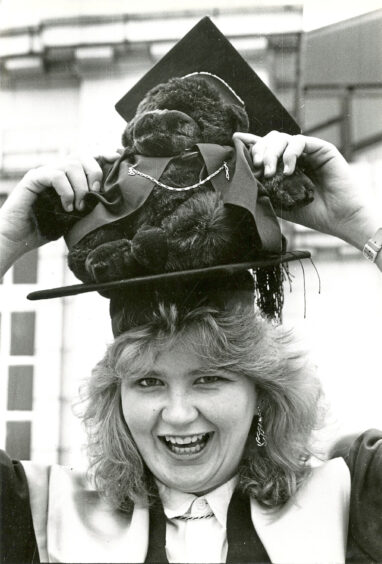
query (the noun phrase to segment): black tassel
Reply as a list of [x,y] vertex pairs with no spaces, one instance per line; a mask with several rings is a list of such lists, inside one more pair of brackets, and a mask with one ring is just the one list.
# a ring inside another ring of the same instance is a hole
[[256,304],[264,315],[271,320],[277,323],[282,323],[282,310],[284,302],[284,291],[283,284],[285,277],[283,265],[277,265],[275,266],[265,267],[254,270],[255,288],[255,300]]

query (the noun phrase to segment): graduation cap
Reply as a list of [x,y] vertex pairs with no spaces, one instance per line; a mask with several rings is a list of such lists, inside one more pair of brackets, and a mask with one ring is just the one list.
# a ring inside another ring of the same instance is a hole
[[118,112],[126,121],[130,121],[134,115],[139,104],[145,94],[156,85],[165,82],[174,77],[181,77],[197,72],[207,73],[218,77],[228,85],[237,95],[244,104],[249,117],[251,133],[262,136],[273,130],[294,134],[301,133],[301,129],[275,96],[233,46],[207,16],[201,20],[149,71],[118,101],[115,107]]
[[[131,121],[141,100],[152,88],[173,78],[186,77],[195,73],[203,75],[207,80],[212,81],[224,100],[243,105],[249,117],[251,132],[261,136],[273,130],[296,134],[300,132],[298,125],[259,77],[212,22],[208,17],[204,18],[182,39],[116,104],[116,109],[126,121]],[[304,251],[287,252],[282,244],[281,232],[275,215],[272,209],[273,218],[264,231],[281,243],[271,245],[268,252],[251,261],[210,266],[189,270],[151,274],[127,279],[101,283],[81,284],[35,292],[27,296],[32,300],[66,296],[93,291],[97,291],[112,298],[111,314],[113,319],[121,309],[121,304],[127,300],[121,296],[146,296],[145,303],[151,302],[149,298],[159,291],[174,294],[174,288],[185,287],[188,297],[197,286],[205,288],[218,288],[220,280],[232,280],[240,273],[250,270],[258,272],[259,297],[266,312],[271,314],[281,309],[282,299],[272,285],[280,287],[280,270],[277,266],[290,261],[309,257],[311,253]],[[276,279],[269,275],[270,269],[276,266]],[[103,210],[96,227],[102,224]],[[141,301],[139,310],[144,311],[144,305]],[[78,232],[79,220],[73,231]],[[84,223],[89,223],[89,219],[84,218]],[[271,293],[274,299],[268,300]],[[267,249],[266,240],[263,248]]]

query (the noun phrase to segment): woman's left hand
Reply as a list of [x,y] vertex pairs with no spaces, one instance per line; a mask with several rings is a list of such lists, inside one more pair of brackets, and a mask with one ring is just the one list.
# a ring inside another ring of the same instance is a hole
[[377,229],[382,226],[382,210],[376,211],[373,202],[368,201],[364,191],[355,181],[350,167],[335,146],[330,143],[317,138],[300,135],[293,136],[283,133],[273,131],[262,138],[251,134],[243,133],[235,133],[234,137],[239,138],[250,147],[254,165],[258,167],[264,167],[264,176],[269,177],[275,174],[278,159],[282,157],[284,164],[284,175],[291,175],[295,170],[297,159],[303,155],[313,175],[312,179],[315,184],[314,202],[304,207],[282,212],[282,218],[340,238],[360,249],[362,249],[367,240],[374,235]]

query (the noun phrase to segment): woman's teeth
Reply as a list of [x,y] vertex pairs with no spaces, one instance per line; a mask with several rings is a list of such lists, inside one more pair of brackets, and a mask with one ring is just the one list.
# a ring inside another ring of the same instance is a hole
[[183,437],[181,436],[171,436],[167,435],[163,437],[161,437],[164,442],[171,452],[178,454],[193,454],[199,452],[204,449],[210,437],[210,433],[203,433],[205,434],[192,435]]

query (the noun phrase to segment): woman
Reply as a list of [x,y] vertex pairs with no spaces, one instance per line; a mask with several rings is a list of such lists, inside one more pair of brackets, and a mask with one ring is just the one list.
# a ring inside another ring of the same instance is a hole
[[[378,434],[368,433],[353,445],[345,461],[337,458],[314,470],[309,465],[311,434],[319,419],[318,402],[321,390],[304,356],[293,351],[290,338],[252,312],[252,278],[246,274],[220,281],[218,290],[204,285],[191,295],[185,308],[183,300],[173,299],[171,290],[160,294],[149,314],[132,318],[126,301],[114,308],[118,336],[89,381],[87,407],[84,416],[89,432],[89,447],[97,492],[88,489],[82,477],[71,470],[58,467],[47,469],[25,464],[36,536],[41,560],[60,561],[191,561],[306,562],[377,561],[382,559],[381,492],[379,488],[382,440]],[[279,156],[283,158],[286,175],[293,172],[297,157],[304,153],[315,173],[317,190],[313,204],[283,217],[341,238],[360,249],[375,235],[382,221],[353,184],[348,166],[333,146],[317,139],[273,132],[261,139],[251,135],[237,134],[251,145],[254,163],[272,176]],[[29,218],[29,209],[38,192],[53,185],[66,205],[79,208],[87,187],[100,180],[100,172],[93,160],[71,162],[58,169],[41,168],[27,173],[1,210],[0,252],[2,273],[26,250],[43,244]],[[8,463],[8,490],[14,489],[14,507],[20,498],[15,483],[24,472],[17,464],[13,475]],[[382,252],[376,252],[376,265],[382,271]],[[25,511],[21,513],[33,536]]]

